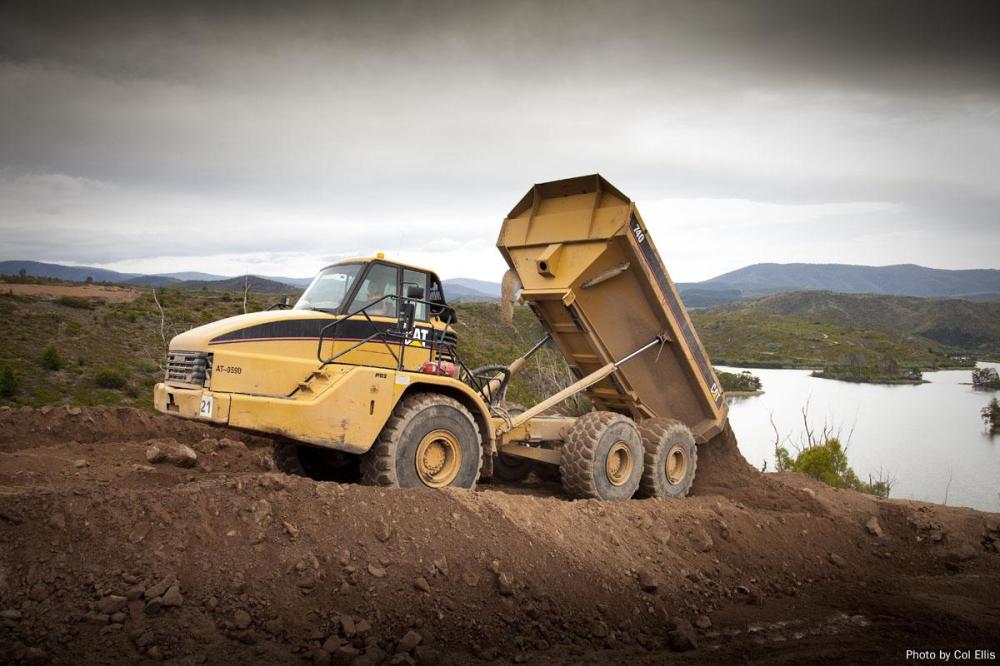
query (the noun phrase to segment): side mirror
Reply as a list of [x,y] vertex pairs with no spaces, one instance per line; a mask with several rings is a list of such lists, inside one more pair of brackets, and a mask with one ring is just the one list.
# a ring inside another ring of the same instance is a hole
[[404,301],[401,308],[400,316],[398,322],[399,329],[402,333],[407,334],[413,330],[415,325],[415,321],[416,305],[411,301]]
[[407,298],[419,300],[423,300],[425,295],[424,288],[416,285],[412,285],[407,287],[406,294]]

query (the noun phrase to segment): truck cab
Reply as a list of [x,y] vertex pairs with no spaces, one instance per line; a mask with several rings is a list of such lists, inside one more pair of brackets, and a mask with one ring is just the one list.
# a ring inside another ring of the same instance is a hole
[[445,390],[460,396],[487,426],[488,410],[475,392],[454,378],[457,337],[451,325],[458,319],[445,300],[440,278],[427,269],[387,260],[380,256],[345,260],[323,268],[292,307],[239,315],[201,326],[174,337],[169,344],[165,380],[154,388],[154,405],[159,412],[287,437],[300,442],[351,453],[368,451],[402,393],[422,384],[450,384]]

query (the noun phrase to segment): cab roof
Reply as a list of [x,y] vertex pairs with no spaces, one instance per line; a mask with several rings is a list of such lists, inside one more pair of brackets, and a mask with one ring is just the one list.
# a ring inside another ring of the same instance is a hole
[[427,268],[381,257],[376,256],[374,257],[364,257],[346,258],[323,267],[322,270],[335,266],[352,263],[369,263],[377,261],[402,267],[402,268],[415,270],[425,272],[438,277],[435,271]]

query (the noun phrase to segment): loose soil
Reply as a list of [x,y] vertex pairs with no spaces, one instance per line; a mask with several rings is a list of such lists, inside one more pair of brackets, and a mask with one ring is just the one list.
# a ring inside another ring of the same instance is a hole
[[[483,484],[477,492],[396,490],[316,481],[275,472],[268,439],[125,408],[0,409],[0,663],[207,663],[422,664],[507,663],[562,664],[732,662],[905,662],[907,649],[1000,651],[1000,515],[834,490],[800,475],[760,474],[743,460],[730,430],[701,447],[694,495],[683,500],[568,501],[555,483],[532,480],[514,487]],[[198,458],[193,467],[148,462],[147,449],[171,452],[190,446]]]
[[0,292],[50,299],[67,296],[98,300],[115,303],[122,303],[134,301],[140,295],[137,290],[126,288],[97,285],[82,285],[78,286],[64,285],[29,284],[0,282]]

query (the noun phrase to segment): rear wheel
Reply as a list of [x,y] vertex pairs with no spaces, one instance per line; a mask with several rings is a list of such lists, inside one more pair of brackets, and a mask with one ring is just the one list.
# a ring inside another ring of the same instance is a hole
[[533,470],[534,464],[532,460],[526,458],[498,453],[493,462],[493,478],[503,482],[512,483],[523,481]]
[[563,449],[560,469],[563,488],[571,496],[577,498],[592,498],[612,501],[629,499],[637,490],[643,470],[643,450],[639,432],[634,422],[626,416],[611,412],[595,411],[578,418],[567,434]]
[[644,421],[639,427],[645,453],[644,458],[645,464],[638,495],[642,497],[682,497],[688,494],[695,476],[697,464],[697,448],[693,435],[688,427],[679,421],[663,418],[655,418]]
[[364,482],[373,485],[409,488],[432,488],[453,487],[473,489],[478,479],[482,460],[481,437],[473,416],[461,403],[449,397],[433,393],[419,393],[404,398],[396,407],[372,448],[361,459],[361,471]]

